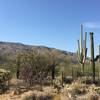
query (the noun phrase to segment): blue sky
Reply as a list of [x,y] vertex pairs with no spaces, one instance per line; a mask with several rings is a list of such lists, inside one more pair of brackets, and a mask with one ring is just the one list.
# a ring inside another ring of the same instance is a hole
[[[79,39],[80,31],[80,25],[83,24],[84,26],[84,32],[86,31],[88,32],[88,36],[87,38],[88,43],[87,45],[89,49],[89,43],[90,45],[89,38],[89,32],[93,31],[95,34],[94,33],[95,43],[95,47],[96,55],[98,52],[98,46],[100,43],[100,1],[98,0],[0,0],[0,41],[19,42],[27,44],[36,45],[44,45],[50,47],[52,47],[68,51],[75,52],[77,51],[77,39]],[[88,48],[88,56],[90,51]]]

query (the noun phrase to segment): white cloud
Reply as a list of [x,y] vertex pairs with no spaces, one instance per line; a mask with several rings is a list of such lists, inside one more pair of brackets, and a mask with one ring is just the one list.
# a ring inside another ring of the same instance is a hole
[[100,22],[87,22],[83,24],[85,27],[90,28],[100,28]]

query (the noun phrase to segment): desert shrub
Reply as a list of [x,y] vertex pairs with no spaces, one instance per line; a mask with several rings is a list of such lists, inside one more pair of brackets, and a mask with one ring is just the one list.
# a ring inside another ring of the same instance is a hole
[[86,77],[81,77],[80,81],[82,82],[80,83],[91,84],[93,83],[92,78],[93,77],[84,76]]
[[82,72],[77,71],[77,77],[81,77],[84,76]]
[[66,76],[68,77],[64,77],[64,83],[69,84],[71,84],[73,80],[72,76]]
[[32,85],[33,77],[33,72],[31,67],[29,66],[22,66],[21,70],[20,71],[20,77],[23,81],[24,79],[25,84],[26,82],[26,87],[28,87]]
[[87,100],[99,100],[99,95],[95,94],[92,94],[88,96]]
[[53,96],[51,95],[40,95],[38,96],[34,94],[30,96],[26,96],[22,99],[25,100],[52,100],[53,98]]
[[0,93],[4,93],[8,88],[9,86],[8,82],[9,84],[9,81],[11,78],[10,72],[3,69],[0,69]]
[[70,91],[72,95],[78,95],[87,93],[86,86],[83,84],[76,82],[77,83],[72,83],[70,87],[71,89],[71,91]]
[[100,95],[100,88],[98,87],[96,88],[95,89],[96,93]]
[[20,62],[20,66],[18,70],[19,70],[19,78],[24,80],[26,84],[27,87],[29,87],[35,84],[40,84],[41,88],[45,81],[46,82],[47,81],[47,77],[50,76],[50,67],[48,59],[47,60],[46,56],[40,55],[36,55],[32,53],[26,53],[24,54],[23,55],[20,59],[21,61]]
[[38,97],[37,100],[52,100],[52,96],[48,95],[42,96],[42,95]]
[[59,77],[58,77],[53,81],[53,85],[54,89],[58,90],[56,92],[59,94],[61,92],[62,86],[61,78]]
[[35,95],[33,96],[26,96],[21,100],[36,100],[36,96]]

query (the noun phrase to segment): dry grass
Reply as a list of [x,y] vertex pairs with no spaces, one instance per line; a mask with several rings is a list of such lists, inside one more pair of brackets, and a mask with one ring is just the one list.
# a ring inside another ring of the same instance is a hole
[[23,84],[23,81],[14,79],[12,81],[11,79],[10,86],[10,90],[8,91],[4,94],[0,95],[0,100],[100,100],[96,98],[100,98],[99,95],[100,97],[100,87],[97,87],[97,86],[93,84],[87,85],[83,83],[82,84],[80,80],[76,81],[71,84],[66,84],[66,86],[61,88],[59,94],[58,93],[56,87],[55,89],[51,86],[45,86],[43,87],[43,91],[39,91],[37,88],[37,86],[35,87],[30,88],[32,89],[26,90]]

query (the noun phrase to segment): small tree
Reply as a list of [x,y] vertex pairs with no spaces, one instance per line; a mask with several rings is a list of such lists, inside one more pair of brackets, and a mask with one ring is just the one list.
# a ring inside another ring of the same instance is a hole
[[50,71],[50,67],[48,63],[48,59],[46,58],[47,57],[38,53],[31,52],[29,53],[24,53],[22,57],[21,57],[20,72],[20,78],[24,80],[28,87],[29,87],[34,84],[38,84],[39,83],[41,87],[41,91],[42,90],[42,86],[44,81],[47,77]]

